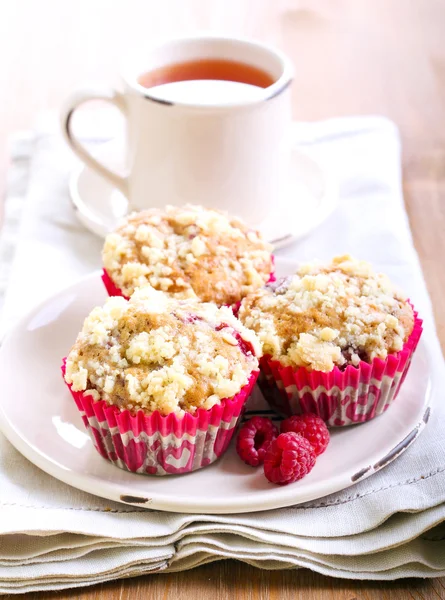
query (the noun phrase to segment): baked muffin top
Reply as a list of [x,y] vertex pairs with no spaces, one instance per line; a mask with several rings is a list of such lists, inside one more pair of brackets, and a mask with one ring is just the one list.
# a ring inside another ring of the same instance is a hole
[[194,293],[203,301],[230,305],[239,302],[243,297],[268,281],[273,268],[270,245],[262,240],[259,233],[249,228],[242,222],[223,213],[198,206],[187,205],[183,207],[166,206],[165,210],[153,209],[131,214],[117,230],[107,236],[103,250],[103,264],[111,278],[128,298],[137,287],[149,284],[156,289],[175,294],[190,295]]
[[110,297],[103,307],[96,307],[86,319],[76,341],[67,358],[65,378],[74,391],[81,391],[120,407],[132,410],[143,409],[147,414],[157,410],[163,414],[188,412],[192,414],[200,407],[208,409],[225,398],[234,397],[248,381],[251,374],[258,366],[257,357],[261,355],[260,345],[256,335],[241,324],[228,307],[218,308],[214,303],[204,303],[194,300],[179,300],[147,286],[136,291],[129,301],[121,297]]
[[343,368],[350,364],[357,366],[361,360],[370,363],[376,356],[384,360],[388,354],[400,351],[413,330],[414,322],[413,310],[403,294],[392,284],[386,275],[375,273],[370,264],[345,255],[336,257],[328,264],[311,263],[301,266],[296,274],[265,286],[243,300],[239,314],[240,321],[258,334],[264,353],[286,365],[328,372],[336,366]]

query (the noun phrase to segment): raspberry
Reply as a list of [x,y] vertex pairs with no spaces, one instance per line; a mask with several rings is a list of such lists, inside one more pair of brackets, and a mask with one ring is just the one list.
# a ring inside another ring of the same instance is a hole
[[304,438],[300,435],[293,432],[281,433],[275,440],[271,442],[266,452],[264,459],[264,472],[267,479],[273,483],[284,485],[294,482],[302,478],[310,472],[315,464],[316,456],[312,445]]
[[[241,337],[240,333],[236,331],[230,326],[226,323],[222,323],[215,327],[215,331],[220,331],[226,328],[228,328],[232,336],[237,340],[239,348],[243,354],[247,356],[251,354],[251,355],[255,356],[255,352],[252,344]],[[235,315],[236,317],[236,312]]]
[[292,432],[299,434],[308,440],[313,447],[316,457],[323,453],[326,449],[330,440],[330,436],[329,431],[324,421],[316,415],[312,414],[306,414],[304,415],[294,415],[282,421],[280,429],[281,433]]
[[263,463],[265,453],[270,444],[278,436],[278,430],[271,420],[263,417],[255,416],[242,425],[238,434],[236,448],[238,454],[243,461],[251,466],[257,466]]

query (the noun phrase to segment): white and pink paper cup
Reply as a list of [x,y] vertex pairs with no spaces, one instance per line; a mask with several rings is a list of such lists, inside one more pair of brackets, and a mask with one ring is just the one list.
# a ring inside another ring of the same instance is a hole
[[[80,412],[84,424],[99,454],[121,469],[137,473],[155,475],[181,474],[191,472],[211,464],[225,453],[242,416],[246,402],[256,382],[259,371],[253,371],[247,384],[233,397],[222,401],[208,410],[198,409],[195,415],[186,413],[181,417],[174,414],[163,416],[157,411],[148,415],[140,409],[136,414],[127,409],[121,409],[102,400],[96,401],[91,395],[74,391],[71,385],[67,385]],[[62,366],[62,373],[65,374],[65,359]]]
[[307,413],[314,413],[321,417],[328,426],[338,427],[360,423],[370,420],[386,411],[396,398],[409,369],[411,360],[422,333],[422,321],[414,311],[414,326],[412,332],[401,351],[390,355],[384,360],[376,358],[370,363],[362,361],[357,367],[350,365],[343,370],[336,367],[330,372],[310,371],[303,367],[282,366],[279,361],[274,360],[269,356],[263,356],[260,360],[261,373],[258,381],[261,391],[272,408],[284,416]]
[[119,296],[123,297],[128,300],[129,298],[125,296],[121,289],[117,287],[105,269],[103,269],[101,277],[104,285],[109,296],[113,297],[114,296]]

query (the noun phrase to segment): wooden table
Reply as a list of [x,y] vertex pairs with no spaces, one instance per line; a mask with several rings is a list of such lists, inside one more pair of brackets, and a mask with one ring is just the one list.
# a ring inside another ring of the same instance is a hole
[[[296,69],[293,102],[295,118],[313,120],[342,115],[375,113],[387,115],[400,126],[403,142],[404,191],[415,242],[433,301],[442,348],[445,344],[445,270],[442,263],[445,254],[445,0],[130,0],[39,0],[16,0],[0,3],[0,175],[3,185],[7,166],[7,135],[18,129],[31,128],[39,111],[58,108],[69,92],[86,81],[99,83],[116,81],[116,61],[125,49],[156,35],[178,35],[205,29],[252,36],[278,45],[293,58]],[[367,600],[419,598],[445,598],[445,579],[428,581],[402,581],[391,583],[352,582],[327,578],[307,571],[260,571],[229,560],[179,574],[155,575],[97,586],[83,591],[35,594],[34,598],[134,600],[186,600],[199,597],[217,599],[241,598],[250,599]]]

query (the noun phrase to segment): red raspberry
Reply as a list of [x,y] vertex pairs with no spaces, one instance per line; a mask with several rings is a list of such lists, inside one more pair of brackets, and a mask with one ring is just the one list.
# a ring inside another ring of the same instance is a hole
[[270,444],[278,436],[278,430],[271,420],[263,417],[255,416],[243,424],[238,434],[236,448],[238,454],[243,461],[251,466],[257,466],[263,463],[265,453]]
[[311,444],[304,438],[300,435],[293,432],[281,433],[275,440],[271,442],[266,452],[264,459],[264,472],[267,479],[273,483],[284,485],[294,482],[302,478],[311,471],[315,463],[316,458],[314,450]]
[[326,449],[330,440],[330,436],[329,431],[325,423],[321,418],[314,414],[305,414],[303,415],[294,415],[282,421],[280,428],[281,433],[292,432],[299,434],[308,440],[313,447],[316,457],[323,453]]

